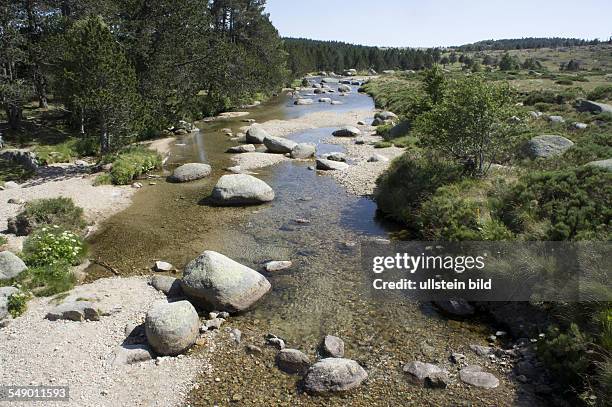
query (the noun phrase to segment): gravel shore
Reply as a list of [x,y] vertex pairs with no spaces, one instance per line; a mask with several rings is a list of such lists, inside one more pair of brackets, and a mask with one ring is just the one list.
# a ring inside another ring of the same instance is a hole
[[[0,230],[5,230],[9,218],[18,214],[23,208],[23,204],[8,204],[9,199],[24,203],[35,199],[65,197],[73,199],[76,205],[83,208],[86,220],[91,224],[90,232],[94,230],[99,224],[114,214],[124,209],[131,204],[133,195],[136,190],[128,186],[118,186],[104,185],[94,187],[92,184],[97,175],[88,174],[85,170],[73,165],[59,164],[39,168],[38,174],[33,178],[22,184],[17,188],[0,191]],[[7,234],[9,249],[20,251],[24,238]]]
[[[330,174],[342,184],[350,193],[361,196],[371,196],[375,190],[377,178],[388,168],[392,160],[401,155],[405,150],[401,148],[394,147],[390,147],[382,149],[376,148],[370,143],[381,141],[382,137],[374,135],[360,136],[364,141],[365,144],[355,144],[355,139],[351,138],[345,138],[331,137],[325,140],[325,142],[342,146],[346,149],[347,159],[352,163],[346,170],[338,171],[331,171]],[[376,154],[386,157],[389,161],[368,162],[369,158]]]
[[166,297],[147,284],[147,278],[134,278],[101,279],[91,284],[79,286],[69,293],[72,298],[80,297],[96,301],[100,309],[110,311],[110,315],[93,322],[49,321],[43,317],[55,305],[50,298],[36,298],[30,301],[26,313],[11,322],[9,326],[0,330],[0,383],[7,385],[39,385],[70,386],[70,402],[44,403],[30,403],[35,406],[169,406],[182,405],[183,398],[190,390],[196,376],[208,369],[206,362],[194,355],[145,361],[137,364],[113,366],[108,360],[125,338],[125,326],[129,323],[141,323],[152,302]]

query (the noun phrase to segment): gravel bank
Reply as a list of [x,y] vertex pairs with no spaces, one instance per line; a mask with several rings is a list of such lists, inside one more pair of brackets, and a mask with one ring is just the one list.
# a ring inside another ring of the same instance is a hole
[[[23,184],[18,188],[0,191],[0,230],[5,230],[8,218],[15,216],[22,210],[23,204],[9,204],[8,199],[14,199],[25,202],[36,199],[60,197],[72,198],[76,205],[83,208],[87,221],[92,224],[92,231],[102,222],[114,214],[126,208],[132,201],[132,197],[136,190],[130,187],[125,187],[106,185],[94,187],[92,183],[96,176],[90,174],[76,166],[63,164],[41,167],[37,175]],[[20,251],[24,238],[11,235],[5,235],[9,241],[8,248]]]
[[260,125],[273,136],[282,137],[305,130],[319,128],[351,125],[355,125],[359,121],[374,114],[371,110],[364,109],[346,112],[337,112],[331,111],[317,112],[293,119],[289,120],[273,120],[265,122]]
[[[336,179],[352,194],[363,196],[371,196],[375,190],[377,178],[388,168],[392,160],[401,155],[406,150],[396,147],[392,147],[381,149],[375,147],[371,143],[383,140],[380,136],[373,135],[359,136],[366,143],[359,145],[355,144],[355,139],[351,138],[345,138],[331,137],[325,140],[327,142],[331,144],[342,145],[346,150],[347,158],[352,165],[345,170],[341,171],[330,171],[329,173]],[[389,161],[369,162],[367,160],[375,154],[380,155],[389,159]]]
[[195,377],[209,369],[205,361],[193,355],[176,358],[164,358],[156,362],[152,360],[132,365],[112,366],[108,361],[109,357],[125,338],[125,324],[142,322],[146,312],[154,301],[166,297],[148,285],[146,278],[102,279],[90,284],[77,287],[71,293],[71,297],[98,299],[100,308],[104,310],[111,310],[111,316],[102,316],[100,321],[92,322],[50,321],[43,318],[54,305],[49,298],[37,298],[30,301],[26,313],[11,322],[9,326],[0,330],[0,383],[19,385],[70,385],[70,402],[44,403],[32,403],[27,405],[46,406],[167,406],[182,405],[184,396],[190,391]]

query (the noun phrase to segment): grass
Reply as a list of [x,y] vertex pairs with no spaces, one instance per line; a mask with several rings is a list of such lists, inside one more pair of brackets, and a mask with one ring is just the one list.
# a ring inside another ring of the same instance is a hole
[[8,241],[6,237],[1,235],[0,236],[0,247],[4,246]]
[[84,220],[83,209],[75,205],[71,198],[60,197],[58,198],[41,199],[28,202],[22,211],[16,216],[15,221],[17,232],[22,235],[26,235],[41,227],[54,225],[75,232],[80,232],[86,225],[86,221]]
[[19,183],[23,182],[32,177],[35,174],[31,171],[22,166],[13,163],[8,161],[9,160],[0,159],[0,185],[4,185],[5,182],[12,181]]
[[136,146],[127,148],[121,152],[112,160],[113,166],[110,173],[110,177],[113,184],[120,185],[128,185],[135,179],[141,175],[160,167],[162,160],[160,154],[154,151],[145,148],[141,146]]

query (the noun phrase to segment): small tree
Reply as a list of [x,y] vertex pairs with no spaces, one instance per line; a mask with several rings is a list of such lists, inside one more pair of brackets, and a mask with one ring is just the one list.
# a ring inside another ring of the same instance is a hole
[[503,71],[507,71],[518,70],[520,67],[518,62],[516,58],[511,56],[509,53],[505,53],[501,59],[499,63],[499,69]]
[[63,78],[64,85],[63,89],[65,102],[72,110],[74,116],[80,122],[81,132],[84,133],[91,128],[99,135],[100,145],[102,152],[107,152],[123,143],[137,128],[136,114],[140,104],[135,73],[121,48],[115,40],[110,30],[100,17],[90,17],[76,23],[68,33],[66,39],[67,44],[65,52]]
[[421,144],[464,164],[466,172],[475,175],[481,175],[487,172],[491,163],[506,159],[515,148],[521,128],[512,118],[516,113],[513,91],[508,84],[487,83],[481,75],[475,75],[456,81],[450,82],[441,102],[419,118],[416,128],[421,135]]
[[429,96],[432,103],[434,105],[438,104],[442,100],[444,92],[446,81],[443,70],[437,65],[426,71],[425,76],[423,82],[423,88]]

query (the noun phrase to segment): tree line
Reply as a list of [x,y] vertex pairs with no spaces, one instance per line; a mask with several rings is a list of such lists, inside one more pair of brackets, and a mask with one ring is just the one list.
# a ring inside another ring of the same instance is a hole
[[308,72],[321,71],[328,71],[341,72],[346,69],[366,70],[371,68],[377,71],[390,69],[417,70],[431,67],[440,60],[441,50],[436,48],[428,49],[400,48],[382,48],[351,44],[333,41],[322,41],[297,38],[284,38],[285,48],[288,54],[288,67],[296,77]]
[[[529,38],[511,39],[489,40],[481,41],[456,47],[455,48],[461,51],[474,51],[497,50],[531,49],[546,48],[569,47],[592,45],[597,45],[601,42],[598,39],[588,40],[573,38],[560,38],[556,37],[550,38],[541,38],[527,37]],[[612,36],[608,42],[612,44]]]
[[47,108],[50,100],[64,108],[70,123],[75,130],[86,136],[96,136],[103,151],[109,151],[140,134],[174,124],[181,119],[197,119],[252,100],[255,96],[280,86],[287,80],[286,55],[282,41],[264,10],[266,0],[177,0],[170,2],[163,0],[34,0],[0,2],[0,103],[11,128],[20,128],[25,105],[34,99],[40,108]]

